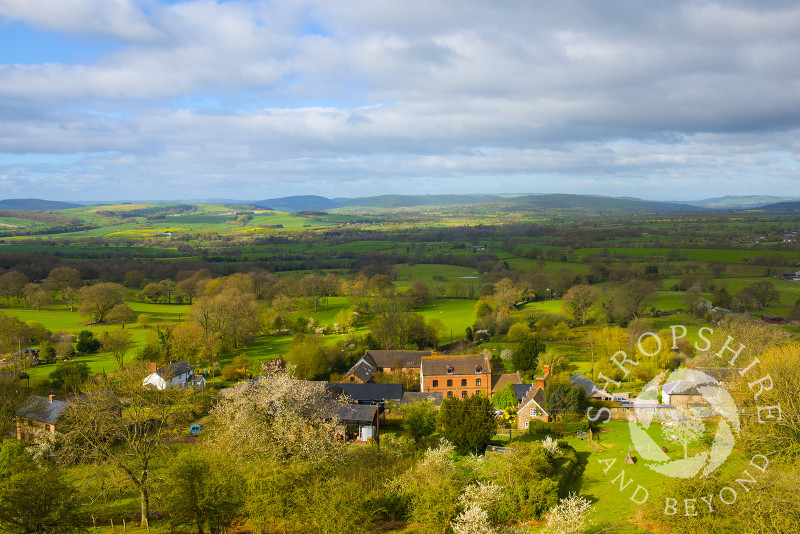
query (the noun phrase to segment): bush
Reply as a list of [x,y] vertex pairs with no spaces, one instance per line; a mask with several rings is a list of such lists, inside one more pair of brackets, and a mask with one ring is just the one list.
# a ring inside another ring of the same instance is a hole
[[99,351],[101,347],[101,343],[99,339],[95,338],[93,332],[86,330],[81,330],[78,335],[76,347],[77,352],[82,354],[93,353]]

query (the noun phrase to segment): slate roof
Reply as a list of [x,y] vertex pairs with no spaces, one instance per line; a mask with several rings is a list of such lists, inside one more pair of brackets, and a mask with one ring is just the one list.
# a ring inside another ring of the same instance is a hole
[[545,398],[544,389],[540,387],[536,387],[532,394],[530,390],[526,396],[521,402],[519,409],[521,411],[533,401],[547,414],[547,412],[545,409]]
[[363,357],[352,367],[348,371],[345,375],[345,379],[350,376],[353,376],[365,383],[370,381],[373,378],[374,372],[378,369],[371,357]]
[[[423,357],[421,363],[421,372],[426,377],[451,374],[456,375],[466,375],[487,374],[491,374],[491,367],[488,358],[484,355],[464,355],[460,356],[435,356]],[[448,367],[452,367],[452,372],[448,373]],[[477,367],[481,368],[480,372],[476,372]]]
[[514,391],[517,398],[518,402],[520,402],[524,399],[528,392],[529,392],[530,388],[534,386],[534,384],[514,384]]
[[367,424],[375,421],[379,407],[372,405],[359,405],[347,404],[337,408],[335,412],[336,417],[343,423],[356,423]]
[[193,374],[194,367],[184,360],[180,360],[157,369],[156,374],[164,379],[174,378],[183,374]]
[[378,384],[374,383],[361,384],[357,383],[339,383],[337,384],[331,384],[326,388],[335,395],[335,388],[339,388],[343,393],[349,396],[352,400],[360,403],[375,402],[380,402],[388,400],[399,401],[403,398],[402,384],[390,383],[382,383]]
[[59,400],[50,401],[49,398],[33,395],[31,395],[20,409],[16,412],[17,416],[28,419],[54,425],[63,412],[67,405],[67,402]]
[[392,350],[369,350],[365,352],[365,356],[370,356],[379,368],[393,368],[398,366],[404,368],[412,368],[419,369],[423,357],[432,355],[431,351]]
[[570,377],[569,381],[573,386],[582,388],[586,393],[587,397],[589,397],[596,392],[602,390],[594,382],[580,373],[575,373]]

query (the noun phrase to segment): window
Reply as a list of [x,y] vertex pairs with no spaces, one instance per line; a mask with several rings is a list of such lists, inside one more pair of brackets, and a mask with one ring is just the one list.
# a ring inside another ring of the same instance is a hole
[[531,408],[530,411],[530,415],[531,417],[538,416],[538,410],[535,408]]
[[447,382],[447,387],[451,387],[453,386],[453,382],[452,379],[448,379]]
[[482,369],[482,368],[479,364],[477,367],[476,365],[475,373],[477,374],[481,373]]
[[467,386],[467,380],[465,379],[461,379],[461,385],[462,387]]
[[454,370],[454,368],[452,366],[448,365],[447,368],[447,374],[453,374]]
[[355,381],[355,377],[354,376],[350,376],[349,379],[350,382],[354,382]]
[[432,383],[432,387],[437,388],[438,386],[438,380],[433,380]]
[[476,386],[481,386],[482,384],[482,382],[480,378],[479,378],[477,379],[476,380]]
[[462,390],[462,398],[466,398],[468,397],[468,393],[465,389],[463,392]]
[[527,430],[529,427],[529,422],[527,421],[525,421],[525,425],[524,425]]
[[448,391],[447,393],[447,397],[450,398],[454,397],[453,396],[453,392],[452,391]]

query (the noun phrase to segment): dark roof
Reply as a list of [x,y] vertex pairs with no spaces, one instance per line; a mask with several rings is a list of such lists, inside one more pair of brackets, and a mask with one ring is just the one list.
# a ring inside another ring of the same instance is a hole
[[540,387],[536,387],[532,394],[530,390],[526,396],[521,402],[520,410],[527,406],[531,401],[535,401],[538,406],[547,414],[545,407],[544,399],[545,399],[544,389]]
[[31,395],[23,405],[16,413],[18,417],[29,419],[50,424],[55,424],[67,405],[67,402],[55,399],[51,402],[49,398]]
[[363,357],[352,367],[348,371],[345,375],[345,379],[349,376],[353,376],[365,383],[370,381],[373,377],[374,372],[377,370],[377,367],[372,359],[367,356]]
[[586,393],[587,397],[590,397],[592,394],[601,389],[591,380],[580,373],[575,373],[569,379],[570,383],[574,386],[583,388]]
[[404,392],[401,400],[399,404],[404,405],[412,404],[429,400],[436,406],[440,405],[443,399],[443,392]]
[[335,412],[336,417],[343,423],[373,423],[376,419],[379,407],[372,405],[359,405],[347,404],[338,407]]
[[[464,355],[460,356],[432,356],[422,358],[421,365],[421,371],[424,376],[432,376],[452,374],[456,375],[487,374],[491,374],[491,367],[488,358],[484,355]],[[452,372],[448,373],[448,368],[452,368]],[[480,367],[480,371],[476,372],[477,367]]]
[[388,400],[400,401],[403,397],[402,385],[394,383],[383,383],[379,384],[373,383],[362,384],[356,383],[339,383],[337,384],[330,384],[327,389],[335,394],[335,388],[339,388],[343,393],[350,397],[353,401],[360,402],[380,402]]
[[156,372],[160,377],[165,379],[172,378],[188,373],[193,375],[194,367],[184,360],[179,360],[168,365],[157,369]]
[[431,356],[432,352],[428,351],[394,350],[367,350],[365,356],[369,355],[379,368],[393,368],[397,367],[406,368],[414,368],[419,369],[422,357],[427,356]]
[[514,384],[514,391],[517,398],[518,402],[521,402],[527,394],[530,389],[534,384]]

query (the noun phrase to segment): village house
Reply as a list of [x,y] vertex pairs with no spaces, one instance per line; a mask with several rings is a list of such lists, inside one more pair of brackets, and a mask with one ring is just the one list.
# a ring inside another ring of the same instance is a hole
[[527,392],[520,402],[517,409],[517,423],[518,429],[528,429],[531,420],[550,421],[550,416],[545,408],[545,394],[546,382],[549,377],[550,366],[543,366],[543,376],[535,378],[535,383],[531,385]]
[[180,360],[158,369],[155,363],[151,363],[151,373],[146,376],[143,380],[143,386],[153,388],[158,390],[173,389],[183,389],[196,386],[202,389],[205,387],[205,378],[201,375],[194,373],[194,366],[183,360]]
[[33,441],[41,431],[50,440],[55,439],[56,427],[58,420],[67,406],[67,402],[55,399],[54,394],[46,397],[31,395],[16,413],[16,431],[17,439],[23,441]]
[[487,349],[482,355],[466,355],[454,356],[434,355],[422,358],[420,369],[420,382],[421,392],[441,392],[445,398],[457,397],[464,398],[479,394],[490,397],[492,389],[492,379],[489,353]]

